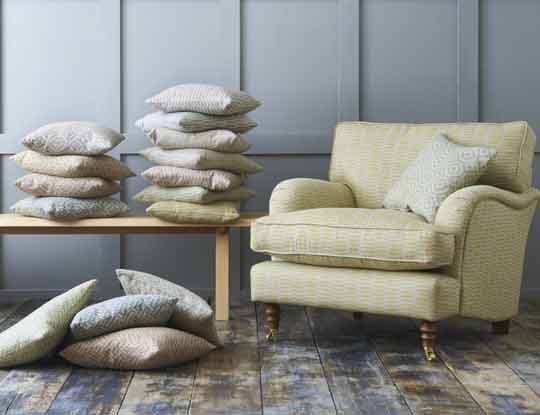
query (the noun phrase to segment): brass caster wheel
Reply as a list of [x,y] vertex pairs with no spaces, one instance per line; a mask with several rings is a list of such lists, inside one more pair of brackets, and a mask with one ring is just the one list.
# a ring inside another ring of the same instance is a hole
[[433,347],[428,346],[424,346],[424,351],[426,358],[428,362],[432,362],[437,360],[437,357]]
[[277,339],[277,330],[273,329],[269,329],[269,330],[266,336],[266,340],[269,342],[275,342]]

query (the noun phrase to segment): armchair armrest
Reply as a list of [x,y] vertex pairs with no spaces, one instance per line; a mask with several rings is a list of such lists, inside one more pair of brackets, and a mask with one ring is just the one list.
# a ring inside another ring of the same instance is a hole
[[300,210],[315,208],[338,207],[355,207],[355,201],[351,189],[344,184],[315,179],[303,178],[296,178],[283,181],[276,186],[273,191],[270,200],[270,214],[285,213]]

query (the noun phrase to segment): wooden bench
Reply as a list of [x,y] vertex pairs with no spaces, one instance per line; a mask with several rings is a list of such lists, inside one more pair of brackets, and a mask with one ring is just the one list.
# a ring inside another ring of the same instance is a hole
[[194,234],[205,234],[212,233],[216,235],[215,282],[215,315],[217,320],[229,320],[229,252],[230,248],[229,233],[229,228],[249,228],[252,222],[266,214],[256,212],[252,213],[245,213],[235,222],[228,224],[179,224],[168,222],[149,216],[126,215],[112,218],[86,219],[66,222],[51,221],[43,219],[27,217],[11,214],[0,214],[0,235],[76,235],[80,234],[91,235],[101,235],[112,234],[116,235],[137,234],[177,234],[181,233]]

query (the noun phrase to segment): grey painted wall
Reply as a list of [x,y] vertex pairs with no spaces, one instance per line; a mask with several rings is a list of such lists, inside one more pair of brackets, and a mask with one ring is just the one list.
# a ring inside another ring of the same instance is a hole
[[[259,196],[245,205],[246,210],[266,210],[271,189],[281,180],[292,177],[327,177],[332,129],[337,121],[356,119],[379,121],[496,121],[526,119],[540,132],[539,24],[540,4],[538,0],[85,0],[1,0],[0,83],[0,206],[5,210],[22,195],[13,186],[14,179],[24,173],[6,157],[19,150],[22,134],[50,121],[75,119],[90,119],[126,132],[129,138],[116,152],[138,173],[149,165],[135,153],[149,143],[132,123],[149,110],[143,99],[165,87],[181,82],[210,82],[243,88],[265,102],[253,115],[261,126],[247,136],[253,143],[252,154],[267,170],[249,180]],[[46,237],[8,236],[0,242],[0,285],[10,296],[40,294],[69,287],[94,275],[101,277],[101,295],[118,294],[113,269],[119,266],[136,268],[163,275],[203,293],[212,292],[213,242],[210,236]],[[248,287],[250,265],[264,258],[249,251],[249,232],[233,233],[232,269],[234,294]],[[524,285],[527,291],[540,290],[540,257],[540,221],[536,216],[528,245]],[[139,177],[127,180],[123,197],[136,212],[144,208],[130,201],[132,195],[145,185]],[[535,185],[540,187],[540,153],[535,156]]]

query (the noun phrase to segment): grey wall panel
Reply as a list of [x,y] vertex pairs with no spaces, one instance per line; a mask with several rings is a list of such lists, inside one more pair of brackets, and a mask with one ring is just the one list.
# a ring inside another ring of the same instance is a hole
[[457,79],[457,9],[455,0],[362,0],[360,33],[361,47],[361,84],[360,107],[361,119],[369,121],[393,121],[412,122],[453,121],[457,119],[456,83]]
[[481,29],[480,44],[480,115],[482,120],[491,121],[516,120],[527,120],[532,124],[536,131],[540,133],[540,113],[539,109],[540,85],[539,73],[540,61],[540,26],[537,21],[540,16],[540,2],[536,0],[482,0],[480,10],[480,25]]
[[[530,230],[525,261],[524,270],[523,285],[524,291],[535,292],[540,292],[540,256],[538,255],[540,244],[540,206],[537,210]],[[536,154],[534,162],[534,173],[533,186],[540,189],[540,154]]]

